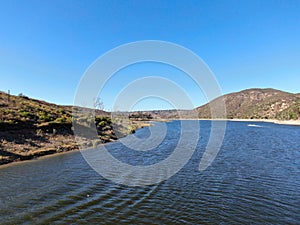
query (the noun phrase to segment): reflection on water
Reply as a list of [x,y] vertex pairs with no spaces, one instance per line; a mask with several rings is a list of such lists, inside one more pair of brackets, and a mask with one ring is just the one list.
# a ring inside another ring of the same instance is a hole
[[[300,220],[300,127],[270,124],[266,123],[254,123],[259,126],[250,126],[245,122],[228,122],[225,139],[220,152],[211,166],[206,171],[199,171],[198,166],[209,137],[210,121],[200,121],[201,135],[195,152],[186,166],[171,178],[159,184],[142,187],[129,187],[116,184],[101,177],[89,167],[79,152],[74,152],[40,159],[35,161],[18,163],[0,168],[0,208],[1,224],[17,224],[24,223],[47,224],[89,223],[96,224],[217,224],[221,223],[230,224],[297,224]],[[167,123],[167,135],[163,143],[156,148],[149,151],[131,151],[118,142],[109,144],[108,148],[111,154],[126,162],[138,165],[155,163],[164,158],[168,157],[178,142],[178,135],[179,121]],[[148,127],[137,131],[136,137],[141,138],[149,136]]]

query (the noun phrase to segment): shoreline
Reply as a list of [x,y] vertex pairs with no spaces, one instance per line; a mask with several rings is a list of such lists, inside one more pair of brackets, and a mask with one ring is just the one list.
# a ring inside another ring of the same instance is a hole
[[[49,152],[49,154],[45,153],[44,155],[40,155],[39,153],[36,155],[31,155],[27,157],[24,157],[24,159],[19,159],[5,162],[1,164],[0,163],[0,168],[4,168],[4,167],[16,164],[30,161],[35,160],[43,159],[47,157],[51,157],[62,154],[66,154],[79,151],[83,151],[87,150],[92,149],[92,147],[88,147],[85,149],[75,148],[70,150],[64,151],[58,152],[60,151],[53,152]],[[180,120],[192,120],[205,121],[203,120],[210,121],[223,121],[244,122],[264,122],[277,124],[286,125],[296,126],[300,126],[300,120],[285,120],[265,119],[177,119]],[[144,123],[140,123],[139,125],[140,125],[136,130],[143,128],[143,127],[152,126],[151,122],[169,122],[172,120],[168,119],[169,120],[161,119],[160,120],[156,120],[146,121],[149,123],[145,123],[143,120]],[[110,142],[100,144],[98,145],[103,145],[115,142],[113,141],[108,141]]]
[[285,120],[267,119],[233,119],[225,119],[220,118],[212,119],[204,118],[202,119],[176,119],[179,120],[188,120],[209,121],[225,121],[242,122],[264,122],[277,124],[286,125],[300,126],[300,120]]
[[79,148],[77,149],[70,150],[68,151],[56,152],[51,154],[47,154],[40,156],[33,156],[32,158],[20,160],[10,161],[3,164],[0,164],[0,169],[3,168],[16,165],[17,164],[26,163],[38,160],[43,159],[50,157],[52,157],[60,155],[68,154],[73,152],[77,152],[81,150]]
[[[95,147],[93,147],[95,140],[90,140],[85,143],[90,143],[90,146],[86,146],[86,148],[82,149],[81,149],[76,141],[72,139],[68,144],[72,144],[72,146],[68,146],[71,148],[63,148],[63,150],[58,150],[57,147],[45,148],[43,148],[35,152],[31,152],[27,154],[22,155],[20,154],[15,158],[7,158],[7,156],[1,155],[0,156],[0,169],[9,165],[13,165],[17,163],[21,163],[30,161],[37,160],[62,154],[65,154],[73,152],[89,150],[90,149],[97,148],[98,146],[107,144],[112,143],[118,140],[110,139],[106,142],[97,144]],[[148,122],[150,122],[151,121],[134,121],[135,128],[133,133],[137,130],[146,127],[154,125]],[[10,154],[14,154],[18,155],[15,153],[7,153]],[[97,142],[101,139],[97,139],[96,142]]]
[[286,125],[300,126],[300,120],[284,120],[268,119],[227,119],[227,121],[246,122],[264,122],[277,124]]
[[[42,160],[48,158],[57,156],[62,155],[69,154],[77,152],[85,151],[93,149],[96,149],[92,147],[88,147],[83,149],[78,148],[74,148],[73,150],[57,152],[51,154],[47,154],[40,156],[33,157],[29,159],[19,160],[11,161],[0,165],[0,169],[3,168],[16,165],[16,164],[27,163],[38,160]],[[114,140],[109,142],[98,144],[97,147],[102,145],[106,145],[114,142],[118,140]]]

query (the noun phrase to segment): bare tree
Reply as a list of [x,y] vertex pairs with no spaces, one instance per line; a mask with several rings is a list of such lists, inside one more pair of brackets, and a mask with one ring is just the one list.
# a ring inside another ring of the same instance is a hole
[[8,99],[8,104],[10,101],[10,90],[8,90],[8,97],[7,95]]
[[100,97],[97,97],[94,101],[94,108],[100,110],[104,110],[104,104]]

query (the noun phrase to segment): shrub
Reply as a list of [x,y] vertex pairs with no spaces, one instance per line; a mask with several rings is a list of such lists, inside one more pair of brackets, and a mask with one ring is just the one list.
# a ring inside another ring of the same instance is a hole
[[34,113],[26,111],[20,110],[19,109],[19,114],[22,118],[23,117],[31,119],[37,119],[37,117]]
[[41,110],[38,114],[39,120],[45,122],[53,121],[54,119],[52,115],[47,113],[48,112],[42,111]]
[[65,111],[63,109],[59,109],[56,111],[60,114],[65,114]]
[[21,94],[23,93],[19,93],[19,95],[18,96],[25,99],[29,99],[29,97],[26,97],[28,96]]
[[8,121],[4,121],[9,124],[13,124],[16,123],[12,120],[6,120]]
[[10,109],[6,109],[2,112],[6,115],[8,115],[15,112],[15,111]]
[[108,123],[104,121],[100,121],[98,124],[98,126],[103,127],[105,127],[107,124]]
[[111,124],[112,122],[110,117],[102,116],[96,116],[95,119],[96,124],[98,124],[102,121],[106,122],[107,124]]
[[137,128],[137,126],[135,125],[129,125],[128,128],[128,130],[130,134],[134,134]]

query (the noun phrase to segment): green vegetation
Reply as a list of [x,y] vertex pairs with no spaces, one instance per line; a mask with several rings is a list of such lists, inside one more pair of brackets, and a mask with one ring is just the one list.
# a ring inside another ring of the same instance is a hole
[[296,120],[300,118],[300,100],[294,104],[291,105],[287,108],[280,112],[276,114],[276,118],[282,120]]

